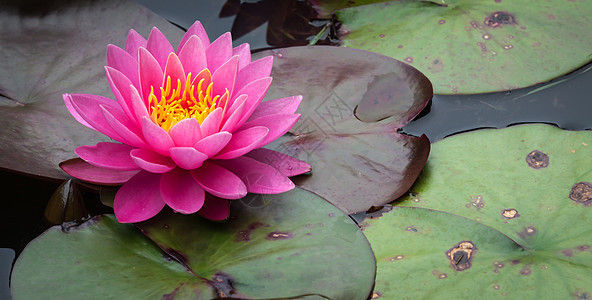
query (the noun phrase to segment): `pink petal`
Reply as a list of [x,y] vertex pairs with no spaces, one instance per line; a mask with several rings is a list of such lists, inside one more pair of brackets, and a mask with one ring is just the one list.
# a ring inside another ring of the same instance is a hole
[[171,128],[169,132],[170,136],[177,147],[190,147],[194,145],[200,140],[202,136],[200,127],[198,121],[194,118],[188,118],[180,121]]
[[132,159],[136,165],[145,170],[152,173],[165,173],[170,171],[174,169],[176,165],[169,157],[163,156],[153,151],[146,149],[133,149],[130,153]]
[[194,179],[189,172],[178,169],[174,169],[174,170],[161,175],[160,188],[161,195],[165,203],[175,211],[185,214],[189,214],[197,212],[203,206],[205,198],[205,191],[201,187]]
[[239,70],[251,63],[251,57],[250,46],[248,43],[244,43],[234,48],[233,49],[232,55],[238,55],[240,56],[239,63]]
[[115,170],[124,171],[139,170],[140,168],[131,160],[130,151],[135,148],[128,145],[108,142],[100,142],[95,146],[81,146],[75,149],[75,153],[81,158],[87,162],[95,166]]
[[307,163],[303,161],[297,159],[285,154],[264,148],[258,148],[244,155],[245,157],[249,157],[269,165],[278,170],[288,177],[299,175],[311,171],[311,166]]
[[240,131],[233,133],[232,139],[230,141],[219,153],[219,154],[213,157],[215,159],[232,159],[243,155],[256,148],[269,132],[268,128],[261,126],[257,127],[253,127]]
[[269,77],[270,75],[273,64],[273,56],[268,56],[260,59],[251,63],[239,71],[236,78],[235,89],[238,90],[242,88],[249,83],[258,79]]
[[216,164],[209,161],[204,161],[203,166],[198,169],[190,171],[190,172],[199,185],[208,192],[215,196],[227,199],[238,199],[243,197],[247,194],[247,189],[244,183],[234,174],[228,170]]
[[271,78],[269,77],[256,80],[248,84],[237,92],[237,96],[238,95],[246,94],[248,96],[244,113],[242,118],[236,126],[239,127],[246,122],[246,121],[254,111],[261,102],[261,101],[267,92],[271,83]]
[[149,96],[153,87],[156,98],[160,100],[161,95],[160,88],[162,86],[163,76],[163,72],[157,60],[144,48],[140,48],[139,53],[140,91],[146,107],[148,107]]
[[212,81],[214,82],[213,91],[213,95],[222,95],[228,90],[229,95],[232,95],[234,85],[237,74],[238,68],[238,64],[239,56],[234,56],[221,65],[212,75]]
[[173,141],[168,132],[153,122],[149,118],[145,117],[142,120],[142,129],[143,135],[146,141],[151,147],[155,151],[163,155],[168,155],[168,150],[175,146]]
[[298,107],[302,100],[302,95],[297,95],[299,96],[294,96],[261,102],[253,113],[250,117],[248,121],[250,121],[267,115],[280,114],[292,114],[297,111]]
[[160,193],[160,179],[161,175],[157,174],[153,174],[146,172],[140,172],[132,178],[120,188],[116,194],[113,205],[114,212],[117,219],[120,223],[132,223],[144,221],[154,216],[161,211],[165,204]]
[[206,53],[208,69],[214,72],[224,63],[230,59],[232,55],[232,40],[230,32],[226,32],[217,39],[208,47],[206,47]]
[[206,194],[206,198],[203,207],[197,212],[203,217],[211,220],[218,221],[224,220],[228,218],[230,214],[230,203],[228,200],[219,198],[208,194]]
[[68,102],[74,110],[69,112],[71,112],[73,116],[83,124],[102,133],[115,140],[123,143],[123,140],[110,126],[105,119],[101,107],[110,107],[116,110],[121,110],[114,100],[100,96],[81,94],[64,94],[64,99],[68,108]]
[[[107,47],[107,65],[121,72],[131,81],[134,86],[139,87],[139,80],[138,65],[137,58],[135,58],[124,50],[114,45],[110,44]],[[136,54],[137,56],[137,49]]]
[[145,48],[147,43],[146,39],[136,32],[135,30],[131,29],[128,34],[127,41],[126,39],[125,51],[131,55],[137,62],[138,59],[138,49],[141,47]]
[[122,109],[128,117],[130,119],[136,121],[134,113],[132,111],[131,96],[129,86],[133,86],[131,81],[121,72],[113,68],[107,66],[105,69],[107,78],[112,91]]
[[187,31],[184,35],[180,43],[178,48],[177,48],[179,51],[184,48],[185,44],[187,43],[191,36],[196,35],[200,39],[202,43],[204,48],[208,48],[210,45],[210,41],[208,36],[205,30],[202,25],[199,21],[195,21],[194,23]]
[[175,51],[174,50],[170,43],[161,31],[157,28],[153,27],[150,33],[147,43],[146,48],[158,62],[162,70],[164,70],[170,53]]
[[[181,63],[181,62],[175,53],[171,52],[168,57],[164,73],[164,77],[163,81],[169,80],[166,78],[170,75],[172,87],[175,89],[180,89],[183,91],[186,81],[186,74]],[[181,86],[178,87],[179,82]],[[164,82],[163,85],[164,87]]]
[[185,70],[186,74],[191,73],[192,75],[192,79],[200,72],[207,67],[207,61],[204,47],[199,37],[194,35],[189,38],[183,47],[180,51],[178,56]]
[[174,147],[169,150],[171,159],[182,169],[190,170],[195,169],[201,167],[204,161],[208,159],[208,155],[204,154],[192,147]]
[[245,183],[248,192],[262,194],[275,194],[285,192],[294,188],[293,182],[285,175],[278,170],[266,164],[251,158],[242,156],[231,160],[225,160],[217,161],[217,164],[227,169],[236,175]]
[[104,185],[120,185],[126,182],[138,173],[138,171],[119,171],[97,167],[90,164],[79,158],[75,158],[60,163],[59,165],[65,172],[71,176],[89,183]]
[[198,141],[194,146],[197,150],[203,153],[209,157],[213,157],[215,155],[228,144],[229,141],[231,140],[232,134],[227,132],[218,132],[204,138]]
[[223,115],[223,111],[221,107],[217,108],[213,111],[205,118],[200,127],[203,138],[204,137],[211,135],[220,131],[220,126],[222,119]]
[[291,129],[296,123],[300,117],[300,114],[289,114],[287,115],[281,114],[279,115],[270,115],[255,119],[244,124],[239,130],[242,130],[253,127],[263,126],[268,128],[269,132],[265,138],[261,142],[258,146],[259,147],[266,145],[271,142],[283,135]]
[[138,90],[132,85],[131,84],[129,88],[130,90],[130,103],[131,107],[134,117],[135,122],[140,126],[141,126],[141,122],[142,118],[146,117],[148,118],[150,117],[148,113],[148,111],[143,99],[141,97]]
[[85,126],[94,130],[97,130],[86,121],[78,112],[74,107],[73,103],[72,102],[72,95],[76,97],[97,97],[107,99],[103,102],[106,103],[112,103],[113,101],[112,99],[106,98],[100,96],[90,95],[72,94],[68,94],[66,93],[62,95],[65,105],[67,109],[74,118],[80,123]]
[[119,141],[125,144],[136,147],[142,148],[146,148],[147,145],[142,138],[140,133],[137,127],[137,124],[128,119],[123,112],[114,109],[110,107],[101,106],[104,118],[109,125],[121,138]]
[[219,130],[223,131],[232,132],[236,129],[236,124],[242,119],[245,106],[247,100],[247,96],[243,94],[236,99],[235,102],[239,107],[233,108],[231,113],[225,114],[222,128]]

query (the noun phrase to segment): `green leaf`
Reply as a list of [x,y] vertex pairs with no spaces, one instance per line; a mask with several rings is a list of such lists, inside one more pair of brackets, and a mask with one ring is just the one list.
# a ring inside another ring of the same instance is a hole
[[590,42],[592,27],[589,17],[592,13],[592,6],[588,2],[555,0],[542,2],[533,0],[512,1],[476,0],[423,1],[407,0],[380,3],[342,9],[335,13],[343,25],[340,33],[343,46],[378,52],[408,63],[423,72],[433,82],[435,94],[458,94],[481,93],[515,89],[547,81],[577,69],[590,61]]
[[271,55],[275,58],[271,76],[275,79],[265,99],[272,99],[301,94],[304,98],[297,111],[303,116],[288,133],[267,147],[308,162],[312,167],[312,175],[292,178],[300,187],[318,194],[347,213],[353,213],[367,210],[371,206],[388,203],[406,192],[413,183],[426,162],[430,146],[427,137],[415,137],[399,134],[397,130],[420,113],[427,104],[432,95],[431,83],[416,69],[388,57],[360,50],[323,46],[310,46],[270,50],[257,53],[255,58]]
[[[396,209],[375,220],[368,220],[369,225],[364,231],[371,243],[379,261],[376,290],[383,293],[416,284],[420,282],[429,282],[429,288],[411,293],[420,297],[441,296],[446,290],[458,297],[470,298],[476,295],[494,296],[507,295],[513,298],[531,299],[538,298],[563,299],[574,297],[584,299],[592,294],[589,285],[592,280],[592,253],[590,239],[592,235],[592,165],[592,131],[565,131],[553,126],[541,124],[529,124],[500,129],[482,130],[456,135],[433,144],[430,160],[409,196],[403,198],[398,205],[425,208],[433,210],[405,208]],[[471,241],[476,249],[470,269],[459,271],[447,259],[445,253],[464,241]],[[400,280],[399,272],[410,271],[412,263],[404,268],[387,260],[387,253],[392,257],[399,255],[416,259],[415,271],[403,282],[397,281],[398,288],[393,286],[394,279]],[[392,237],[393,242],[384,242],[382,236]],[[446,278],[439,280],[440,274],[446,274]],[[400,238],[404,243],[395,243]]]
[[54,227],[32,242],[19,257],[12,274],[12,291],[15,299],[47,298],[68,299],[95,296],[99,298],[144,299],[163,297],[209,299],[216,297],[278,298],[297,297],[317,299],[366,299],[371,292],[375,273],[375,261],[367,240],[352,220],[320,197],[299,189],[278,195],[251,195],[232,203],[230,221],[222,223],[212,222],[195,215],[180,215],[168,211],[149,221],[137,224],[143,232],[155,242],[157,246],[129,224],[120,224],[111,216],[97,217],[90,222],[64,232],[58,227]]
[[0,134],[8,143],[0,143],[0,167],[24,173],[59,179],[67,178],[58,166],[60,162],[76,156],[73,151],[77,146],[109,140],[105,136],[80,124],[68,112],[61,97],[64,92],[96,94],[113,98],[104,72],[106,47],[110,43],[123,46],[129,30],[133,28],[145,37],[155,25],[172,41],[179,40],[183,32],[158,16],[132,1],[119,1],[111,0],[85,1],[54,1],[42,4],[28,5],[22,2],[1,2],[0,7]]

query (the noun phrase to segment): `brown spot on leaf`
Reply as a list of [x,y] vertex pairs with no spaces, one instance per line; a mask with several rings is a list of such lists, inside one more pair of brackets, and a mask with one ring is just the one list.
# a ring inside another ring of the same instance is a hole
[[589,249],[590,249],[590,245],[580,245],[582,246],[578,246],[577,249],[580,251],[585,251]]
[[574,253],[573,252],[571,249],[565,249],[567,250],[563,250],[562,252],[565,256],[570,257],[572,257]]
[[525,266],[523,269],[521,269],[519,273],[522,275],[527,276],[531,274],[531,272],[530,265]]
[[526,157],[526,161],[529,166],[535,169],[546,168],[549,164],[549,159],[548,155],[538,150],[532,150]]
[[438,24],[442,25],[443,24],[447,23],[446,22],[446,21],[442,19],[438,21]]
[[281,240],[290,239],[294,237],[294,233],[288,232],[281,232],[275,231],[277,232],[272,232],[267,235],[266,239],[269,240]]
[[500,288],[500,286],[498,285],[494,285],[493,288],[495,290],[499,290]]
[[452,268],[458,271],[463,271],[469,269],[471,266],[472,259],[477,249],[473,243],[469,241],[462,241],[454,247],[450,249],[446,252],[446,256],[450,263]]
[[418,230],[413,226],[409,226],[404,229],[407,231],[414,232],[418,232]]
[[523,231],[519,232],[518,233],[519,236],[523,238],[526,238],[527,236],[531,236],[535,234],[536,232],[536,228],[532,226],[527,226]]
[[235,239],[237,241],[250,241],[250,236],[255,229],[262,227],[268,227],[271,225],[259,222],[254,222],[249,225],[247,229],[237,232]]
[[404,60],[409,63],[412,63],[413,62],[413,58],[411,57],[406,57]]
[[502,210],[501,214],[504,218],[509,219],[511,219],[516,218],[520,216],[517,210],[513,208],[509,208],[511,209],[506,209]]
[[441,279],[445,279],[447,278],[447,274],[445,273],[443,273],[438,270],[434,270],[433,269],[432,274],[437,277],[435,278]]
[[516,259],[517,260],[512,260],[510,263],[513,265],[519,264],[520,262],[520,260]]
[[591,297],[590,293],[584,292],[577,292],[573,295],[579,300],[587,300],[591,299]]
[[381,38],[384,38],[385,36],[385,34],[379,34],[380,39]]
[[484,207],[485,203],[483,200],[483,197],[480,195],[476,195],[469,197],[471,198],[471,202],[468,203],[464,206],[468,208],[474,207],[479,211],[480,209]]
[[235,296],[237,295],[233,285],[234,280],[231,276],[227,274],[222,272],[217,272],[208,283],[216,290],[218,297],[223,298],[227,298],[234,295]]
[[381,293],[378,291],[374,291],[372,294],[371,299],[378,299],[382,297],[383,296],[382,293]]
[[404,259],[404,255],[396,255],[396,256],[388,258],[387,261],[396,261]]
[[588,206],[592,205],[592,184],[589,182],[580,182],[573,185],[569,195],[569,198],[574,201],[578,203],[582,203],[586,206]]
[[486,17],[483,23],[487,26],[492,27],[501,27],[501,25],[512,25],[516,24],[516,21],[514,15],[508,12],[504,11],[497,11],[490,14],[490,15]]

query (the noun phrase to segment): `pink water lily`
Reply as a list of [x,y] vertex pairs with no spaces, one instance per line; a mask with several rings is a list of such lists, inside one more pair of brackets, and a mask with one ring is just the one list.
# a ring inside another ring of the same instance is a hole
[[78,147],[75,151],[80,158],[61,163],[62,169],[73,177],[97,184],[122,185],[115,197],[114,210],[118,221],[126,223],[142,221],[153,217],[167,205],[177,212],[188,214],[197,212],[207,218],[218,220],[227,218],[229,214],[229,200],[243,198],[248,192],[266,194],[282,193],[295,187],[288,177],[310,171],[310,165],[289,156],[261,147],[284,134],[296,123],[301,115],[295,113],[301,100],[301,95],[261,102],[271,83],[272,57],[266,57],[252,62],[249,45],[245,44],[233,48],[230,33],[226,33],[211,43],[200,22],[195,22],[183,37],[176,52],[166,38],[157,28],[153,28],[147,40],[131,29],[124,49],[108,44],[106,74],[116,100],[96,95],[80,94],[63,94],[66,107],[76,120],[118,142],[101,142],[96,145]]

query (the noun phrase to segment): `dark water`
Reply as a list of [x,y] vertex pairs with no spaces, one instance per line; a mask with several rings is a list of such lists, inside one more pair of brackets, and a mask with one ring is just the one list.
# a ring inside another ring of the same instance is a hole
[[[455,133],[488,127],[500,128],[519,123],[540,122],[554,124],[562,128],[572,130],[592,129],[592,70],[591,64],[572,73],[547,83],[515,91],[477,95],[466,95],[434,96],[430,107],[415,120],[403,128],[404,132],[414,135],[426,134],[433,142]],[[180,27],[187,28],[196,20],[200,20],[212,39],[233,29],[233,36],[241,36],[234,41],[235,46],[248,41],[253,49],[287,45],[304,44],[328,22],[320,21],[302,22],[303,18],[310,18],[311,11],[304,1],[294,0],[223,0],[209,1],[179,0],[171,1],[149,0],[136,0]],[[3,205],[0,211],[2,234],[0,248],[0,273],[1,277],[0,299],[9,299],[8,279],[13,260],[29,241],[47,228],[43,221],[43,212],[48,199],[60,183],[48,182],[0,170],[0,188],[3,192]],[[327,43],[328,39],[321,42]]]

